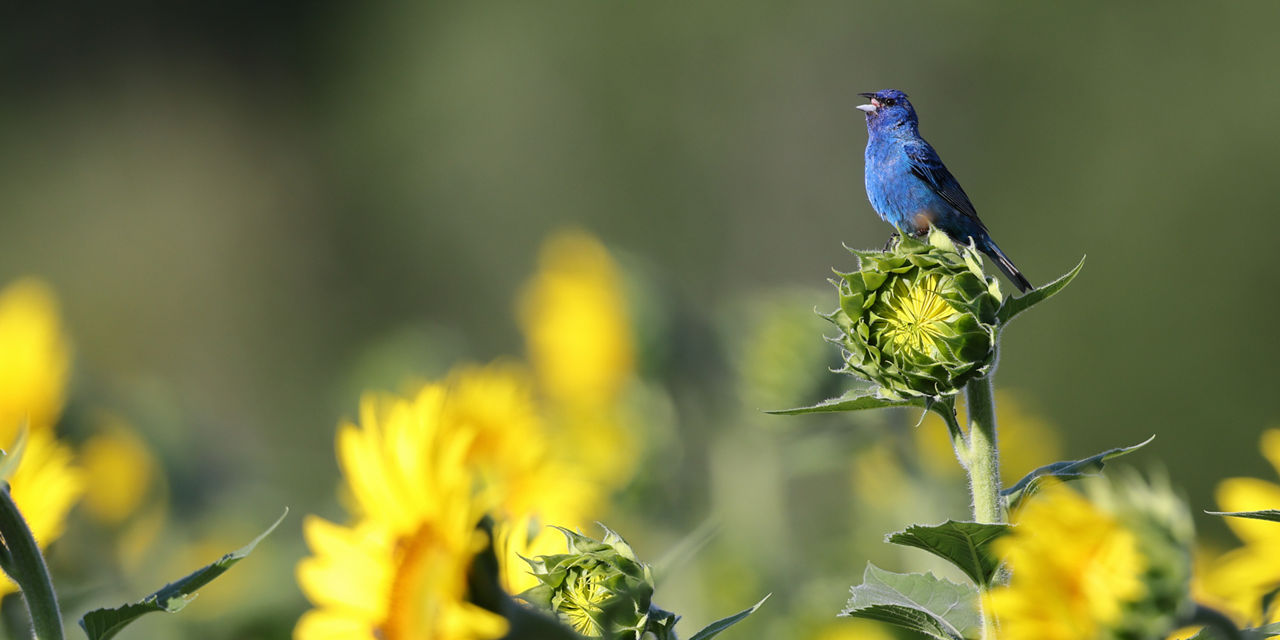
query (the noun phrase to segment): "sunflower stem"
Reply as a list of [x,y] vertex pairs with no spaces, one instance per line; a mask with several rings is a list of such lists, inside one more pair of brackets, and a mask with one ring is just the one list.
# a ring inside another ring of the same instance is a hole
[[965,387],[968,410],[968,469],[974,521],[981,523],[1005,523],[1005,516],[999,471],[994,397],[991,376],[986,376],[970,381]]
[[[981,523],[1004,523],[1006,519],[999,473],[994,395],[992,379],[989,375],[969,381],[965,388],[967,402],[968,428],[966,453],[967,457],[966,469],[969,476],[974,521]],[[981,605],[982,613],[982,640],[996,640],[997,622],[985,606]]]
[[0,535],[3,539],[10,561],[4,566],[5,570],[18,585],[28,608],[36,640],[63,640],[64,636],[60,611],[51,580],[42,555],[6,484],[0,490]]

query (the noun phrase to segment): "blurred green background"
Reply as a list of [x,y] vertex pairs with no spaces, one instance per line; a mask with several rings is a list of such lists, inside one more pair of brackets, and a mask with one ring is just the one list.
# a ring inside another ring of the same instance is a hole
[[[484,360],[522,351],[512,303],[545,235],[569,225],[591,230],[652,284],[651,313],[666,318],[653,371],[680,406],[679,437],[702,444],[709,414],[755,410],[708,381],[727,379],[733,340],[713,345],[711,326],[731,326],[745,296],[798,287],[811,293],[784,298],[802,311],[835,305],[824,284],[830,269],[854,266],[842,246],[881,247],[889,231],[866,202],[862,179],[863,126],[857,93],[895,86],[910,93],[928,137],[963,184],[1000,244],[1036,284],[1044,284],[1089,255],[1083,274],[1065,294],[1007,331],[996,386],[1012,390],[1062,431],[1063,455],[1076,458],[1159,435],[1134,463],[1165,467],[1196,509],[1213,508],[1213,483],[1228,475],[1274,476],[1257,451],[1257,434],[1278,419],[1270,395],[1280,354],[1270,324],[1280,311],[1272,238],[1280,234],[1275,198],[1280,3],[1057,3],[621,3],[617,2],[261,3],[241,1],[208,4],[128,2],[10,8],[0,38],[0,283],[28,273],[45,277],[59,293],[76,351],[75,399],[128,407],[164,458],[178,511],[195,527],[227,510],[249,520],[226,549],[246,541],[284,505],[337,518],[332,432],[365,386],[394,386],[387,358],[422,375],[438,374],[458,359]],[[715,483],[736,481],[705,447],[690,443],[680,460],[682,496],[671,505],[685,531],[717,508]],[[251,569],[288,575],[301,552],[296,518],[267,543],[292,550]],[[749,417],[796,447],[806,447],[805,418]],[[848,486],[814,481],[801,492],[838,506]],[[303,604],[286,583],[271,616],[295,616]],[[1225,529],[1205,519],[1206,533],[1226,539]],[[827,329],[814,317],[812,341]],[[862,565],[843,570],[854,583]]]

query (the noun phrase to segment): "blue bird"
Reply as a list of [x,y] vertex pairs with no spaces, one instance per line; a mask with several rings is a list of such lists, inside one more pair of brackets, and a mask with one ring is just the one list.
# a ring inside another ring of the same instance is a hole
[[988,255],[1017,288],[1024,293],[1033,288],[1030,283],[993,241],[969,199],[958,182],[947,169],[931,145],[920,136],[917,116],[905,93],[895,89],[887,89],[872,93],[859,93],[871,103],[856,107],[865,112],[869,137],[865,154],[865,184],[868,197],[877,214],[903,234],[924,235],[932,224],[958,243],[968,244],[971,238],[978,250]]

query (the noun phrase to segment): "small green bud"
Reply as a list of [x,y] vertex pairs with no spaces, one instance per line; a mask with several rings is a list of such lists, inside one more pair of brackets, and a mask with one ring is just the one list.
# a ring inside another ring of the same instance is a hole
[[1126,605],[1121,621],[1114,625],[1116,638],[1164,637],[1192,612],[1195,606],[1189,591],[1192,567],[1191,550],[1195,542],[1194,527],[1190,512],[1185,502],[1170,486],[1167,477],[1156,475],[1146,481],[1134,470],[1120,470],[1107,477],[1098,476],[1086,479],[1085,490],[1091,501],[1117,516],[1138,538],[1138,545],[1146,559],[1146,568],[1142,577],[1147,592],[1143,597]]
[[927,242],[904,236],[888,252],[852,251],[860,260],[860,268],[835,282],[839,290],[840,308],[826,317],[842,330],[840,336],[830,339],[844,348],[845,372],[862,377],[880,386],[881,395],[892,398],[913,397],[939,397],[957,393],[969,380],[986,374],[994,363],[998,311],[1002,298],[997,281],[982,272],[981,258],[972,246],[955,246],[945,234],[934,229]]
[[567,625],[582,636],[607,638],[611,640],[675,640],[674,627],[679,617],[651,604],[655,584],[649,566],[639,561],[631,547],[617,534],[605,527],[605,539],[598,541],[560,527],[568,542],[567,553],[526,559],[540,584],[518,596],[525,601],[553,612]]

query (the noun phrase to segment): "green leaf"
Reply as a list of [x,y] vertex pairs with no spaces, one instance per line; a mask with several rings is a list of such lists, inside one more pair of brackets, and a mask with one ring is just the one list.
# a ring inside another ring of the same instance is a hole
[[891,399],[878,395],[878,390],[873,389],[868,393],[851,392],[839,397],[826,400],[817,404],[805,407],[779,410],[770,410],[765,412],[774,415],[800,415],[818,413],[832,413],[887,408],[913,407],[931,411],[942,417],[953,437],[961,432],[955,413],[954,396],[945,396],[936,400],[924,397],[917,397],[902,399]]
[[1272,605],[1277,597],[1280,596],[1280,586],[1277,586],[1264,594],[1260,600],[1261,610],[1265,615],[1272,610]]
[[90,640],[107,640],[112,638],[126,626],[141,616],[151,612],[162,611],[171,613],[179,611],[197,597],[196,591],[219,576],[253,551],[257,544],[273,531],[288,514],[288,508],[271,526],[245,546],[224,556],[217,561],[198,570],[189,575],[162,588],[138,602],[110,609],[106,608],[90,611],[81,618],[80,625]]
[[29,434],[29,425],[25,419],[20,424],[18,433],[12,446],[6,451],[0,452],[4,455],[0,459],[0,482],[7,482],[19,465],[24,454]]
[[970,522],[948,521],[936,526],[914,525],[903,531],[888,535],[886,540],[891,543],[923,549],[949,561],[959,568],[979,586],[984,588],[991,585],[1001,562],[991,548],[991,542],[1011,531],[1008,524],[989,524]]
[[1227,512],[1205,511],[1206,514],[1213,515],[1263,520],[1276,522],[1280,522],[1280,510],[1273,509],[1266,510],[1243,512]]
[[895,399],[890,399],[874,395],[866,395],[846,394],[846,395],[826,400],[817,404],[805,407],[766,411],[766,413],[777,415],[800,415],[816,413],[828,413],[899,407],[913,407],[926,408],[925,398]]
[[1016,316],[1033,306],[1051,297],[1059,292],[1072,282],[1082,269],[1085,260],[1084,256],[1080,261],[1071,271],[1049,284],[1031,291],[1019,297],[1007,297],[997,313],[998,325],[1002,327],[1006,325]]
[[863,583],[851,589],[852,596],[840,615],[870,619],[900,626],[923,634],[937,640],[960,640],[976,637],[980,630],[981,620],[978,608],[978,591],[973,587],[939,579],[931,574],[899,574],[882,570],[869,563],[863,577]]
[[1261,627],[1245,629],[1237,632],[1224,630],[1206,626],[1188,640],[1266,640],[1280,635],[1280,623],[1272,623]]
[[772,594],[768,594],[761,600],[751,607],[738,613],[714,622],[708,625],[693,635],[689,640],[709,640],[728,628],[744,619],[757,610]]
[[1015,509],[1020,503],[1038,490],[1045,481],[1054,478],[1065,481],[1073,480],[1088,476],[1098,475],[1109,460],[1135,451],[1150,443],[1155,437],[1154,435],[1144,441],[1132,446],[1111,449],[1088,458],[1074,461],[1061,461],[1041,467],[1029,473],[1014,485],[1003,490],[1001,494],[1007,498],[1009,509]]
[[1271,623],[1261,627],[1246,629],[1241,632],[1241,637],[1245,640],[1265,640],[1280,635],[1280,623]]
[[1174,626],[1201,627],[1190,640],[1243,640],[1263,637],[1242,632],[1230,617],[1213,608],[1197,604],[1188,616],[1177,621]]

